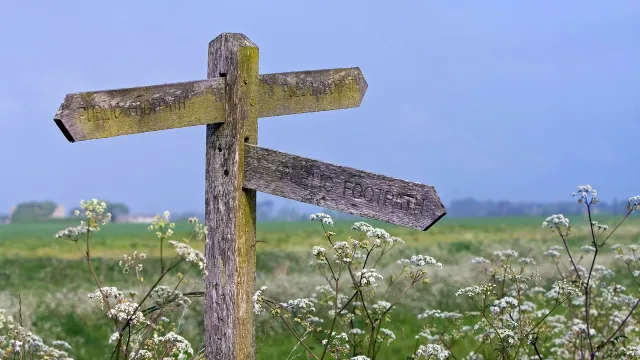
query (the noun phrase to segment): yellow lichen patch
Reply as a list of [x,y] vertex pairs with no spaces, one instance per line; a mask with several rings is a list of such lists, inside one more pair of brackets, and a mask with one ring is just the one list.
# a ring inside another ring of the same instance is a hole
[[[87,111],[79,111],[75,117],[75,122],[81,134],[73,134],[76,140],[96,139],[168,129],[199,125],[224,121],[224,103],[217,100],[213,91],[208,90],[202,94],[187,98],[180,99],[170,107],[161,107],[156,110],[144,107],[145,101],[142,106],[137,108],[115,107],[100,110],[97,116],[94,110],[93,120]],[[103,115],[106,111],[107,115]]]
[[138,88],[134,96],[127,94],[120,95],[116,92],[99,92],[78,94],[73,105],[74,111],[70,113],[71,118],[66,119],[66,125],[71,131],[75,141],[110,137],[168,129],[208,124],[224,121],[224,99],[221,92],[211,88],[178,92],[157,92],[156,88]]
[[[262,82],[259,91],[258,105],[260,117],[265,117],[310,112],[351,108],[359,106],[367,86],[364,79],[359,72],[351,71],[341,71],[327,70],[328,77],[318,75],[300,79],[300,83],[290,84],[286,83],[270,83]],[[295,73],[290,73],[291,78],[296,79]]]
[[242,189],[244,173],[244,148],[241,144],[246,143],[257,144],[258,109],[256,102],[258,91],[258,74],[259,52],[257,47],[241,47],[238,51],[238,59],[239,85],[242,91],[241,99],[245,100],[245,117],[237,128],[238,158],[238,176],[236,186],[237,197],[236,220],[236,260],[237,282],[235,297],[237,306],[234,312],[238,320],[236,331],[237,336],[236,349],[237,358],[253,358],[254,350],[254,325],[252,313],[252,299],[255,283],[256,255],[255,247],[256,231],[256,191]]

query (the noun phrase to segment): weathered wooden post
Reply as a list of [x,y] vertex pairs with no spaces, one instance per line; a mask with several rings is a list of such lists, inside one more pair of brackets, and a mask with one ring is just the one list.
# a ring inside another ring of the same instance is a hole
[[205,289],[205,346],[207,359],[254,359],[254,330],[252,302],[255,281],[256,255],[255,250],[256,190],[243,189],[244,167],[244,143],[257,144],[258,47],[242,34],[221,34],[209,44],[207,79],[225,77],[225,118],[223,124],[208,124],[206,134],[206,172],[205,193],[207,236],[206,252],[207,270]]
[[209,43],[207,80],[103,91],[68,94],[54,117],[54,121],[68,141],[73,142],[206,124],[206,180],[205,196],[207,239],[206,247],[207,275],[205,282],[205,338],[206,356],[208,360],[254,359],[254,328],[252,302],[255,281],[256,259],[255,247],[256,191],[262,192],[425,231],[445,215],[446,211],[433,187],[258,147],[257,142],[257,118],[358,107],[367,89],[367,83],[358,68],[332,69],[258,75],[258,47],[242,34],[224,33]]

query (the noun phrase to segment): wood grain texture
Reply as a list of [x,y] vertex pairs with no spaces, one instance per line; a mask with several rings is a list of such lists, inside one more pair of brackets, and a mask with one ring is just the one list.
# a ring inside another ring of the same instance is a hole
[[68,94],[65,98],[54,118],[54,120],[67,139],[72,142],[154,131],[220,122],[224,121],[224,105],[225,83],[223,78],[123,89]]
[[252,190],[243,191],[244,142],[255,144],[257,140],[258,49],[245,35],[225,33],[219,36],[209,44],[208,78],[225,76],[225,123],[207,125],[206,138],[206,168],[205,201],[207,240],[205,251],[207,262],[207,276],[205,284],[205,344],[206,358],[212,360],[255,359],[253,310],[252,301],[255,283],[255,231],[256,193]]
[[446,211],[433,186],[422,184],[389,177],[351,168],[332,164],[246,144],[244,152],[244,187],[250,189],[343,212],[425,231],[445,215]]
[[350,68],[294,72],[260,75],[260,90],[258,102],[260,117],[265,117],[341,109],[359,107],[368,86],[359,68]]
[[[169,129],[225,122],[225,80],[217,76],[211,79],[169,84],[121,89],[68,94],[53,119],[67,139],[72,142],[111,137]],[[292,72],[260,75],[258,84],[257,103],[258,117],[268,117],[358,107],[367,89],[367,84],[359,68],[335,69]]]

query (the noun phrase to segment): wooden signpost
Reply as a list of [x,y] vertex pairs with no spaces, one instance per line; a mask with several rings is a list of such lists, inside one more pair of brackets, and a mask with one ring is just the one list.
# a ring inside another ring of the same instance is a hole
[[254,359],[255,340],[252,301],[255,286],[256,252],[256,190],[261,192],[425,231],[447,213],[433,187],[257,147],[257,118],[358,107],[367,89],[367,83],[358,68],[335,69],[258,75],[258,47],[242,34],[224,33],[209,43],[207,80],[124,89],[68,94],[53,119],[64,135],[71,142],[206,124],[206,163],[205,206],[207,233],[205,251],[208,272],[205,284],[205,338],[206,358],[211,360]]

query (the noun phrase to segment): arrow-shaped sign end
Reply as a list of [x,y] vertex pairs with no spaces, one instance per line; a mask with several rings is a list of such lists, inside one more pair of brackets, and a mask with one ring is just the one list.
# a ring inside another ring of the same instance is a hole
[[447,215],[446,211],[444,211],[444,207],[443,206],[443,211],[441,215],[439,215],[436,219],[432,221],[428,224],[426,226],[422,231],[426,231],[428,230],[440,220],[446,215]]
[[359,87],[359,99],[357,103],[356,108],[360,106],[366,92],[368,88],[368,85],[365,78],[361,71],[360,67],[355,67],[357,68],[353,68],[356,70],[358,79],[357,83]]
[[63,113],[68,95],[65,98],[65,100],[60,106],[54,117],[54,121],[67,140],[72,143],[76,141],[75,140],[65,125],[65,124],[62,119],[63,117]]

